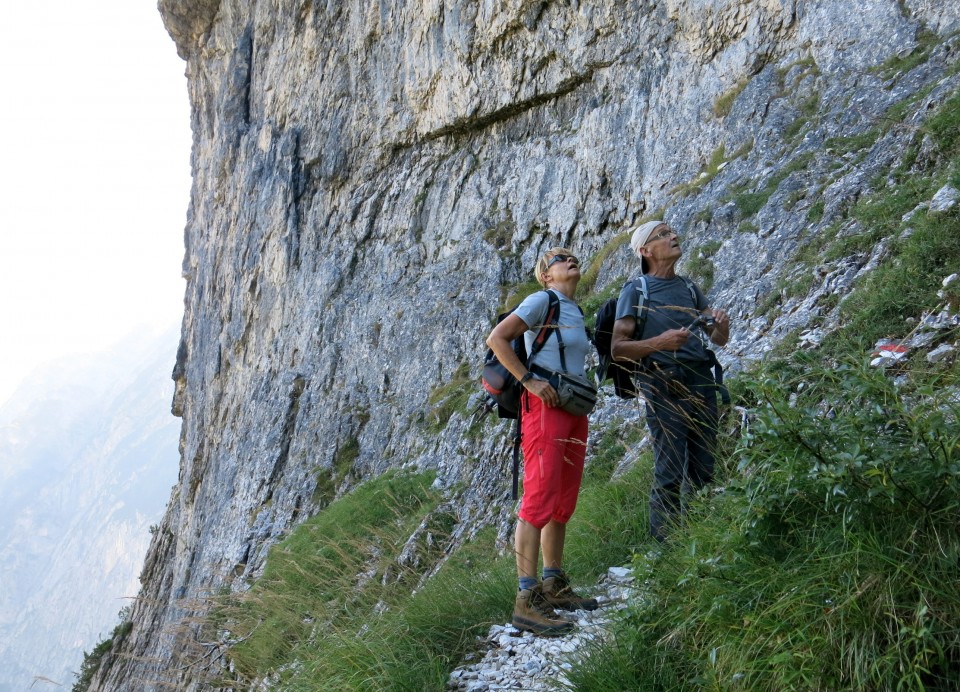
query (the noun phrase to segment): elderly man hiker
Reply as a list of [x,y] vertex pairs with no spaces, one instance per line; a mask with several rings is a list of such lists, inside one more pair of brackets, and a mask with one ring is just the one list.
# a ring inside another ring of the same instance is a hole
[[[720,346],[727,343],[729,336],[729,318],[725,311],[711,309],[701,290],[690,280],[676,274],[675,265],[682,255],[679,236],[664,221],[656,220],[641,224],[632,234],[631,245],[641,262],[641,272],[646,280],[648,297],[645,302],[635,280],[627,283],[620,294],[611,344],[613,359],[637,364],[637,384],[645,400],[648,426],[653,440],[654,458],[654,480],[650,498],[650,532],[657,541],[664,542],[670,527],[682,513],[681,492],[685,483],[691,492],[712,481],[714,469],[713,449],[717,430],[717,387],[713,376],[706,338]],[[636,335],[637,317],[646,302],[642,333]]]

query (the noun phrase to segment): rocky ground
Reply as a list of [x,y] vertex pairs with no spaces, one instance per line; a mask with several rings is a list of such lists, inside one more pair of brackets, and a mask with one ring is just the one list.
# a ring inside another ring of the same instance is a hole
[[596,611],[578,611],[569,615],[577,622],[577,627],[571,634],[561,637],[538,637],[526,632],[522,633],[508,624],[491,626],[488,635],[482,638],[481,653],[477,653],[461,667],[454,670],[449,679],[447,689],[475,692],[498,690],[554,690],[569,683],[566,675],[572,668],[575,661],[588,654],[591,646],[609,635],[611,625],[628,603],[629,597],[635,590],[633,573],[627,567],[615,567],[609,569],[591,592],[601,604]]

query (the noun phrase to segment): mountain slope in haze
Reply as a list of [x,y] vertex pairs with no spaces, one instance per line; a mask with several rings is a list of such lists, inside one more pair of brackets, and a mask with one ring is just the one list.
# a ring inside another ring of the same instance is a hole
[[174,384],[169,377],[177,342],[175,329],[158,334],[144,334],[128,338],[108,352],[59,361],[37,371],[0,410],[0,687],[0,692],[26,690],[38,676],[69,686],[85,652],[117,623],[117,614],[139,590],[138,575],[150,537],[150,525],[158,521],[177,473],[179,421],[169,413]]

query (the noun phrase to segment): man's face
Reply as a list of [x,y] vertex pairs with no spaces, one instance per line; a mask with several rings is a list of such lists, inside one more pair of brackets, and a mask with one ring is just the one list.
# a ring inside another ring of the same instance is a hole
[[666,224],[661,224],[654,229],[644,246],[647,257],[658,263],[665,263],[671,261],[676,261],[682,254],[678,235]]

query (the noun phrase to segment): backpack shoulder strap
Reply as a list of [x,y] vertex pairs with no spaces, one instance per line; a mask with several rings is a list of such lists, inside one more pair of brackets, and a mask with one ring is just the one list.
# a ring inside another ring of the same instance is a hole
[[636,321],[635,319],[634,339],[640,339],[642,336],[650,300],[648,284],[645,276],[640,274],[640,277],[633,282],[635,288],[642,300],[638,304],[638,313]]
[[532,344],[530,353],[528,355],[528,363],[543,347],[552,332],[557,332],[559,331],[555,328],[559,322],[560,301],[557,295],[551,290],[544,291],[548,296],[548,307],[543,324]]
[[698,305],[698,300],[697,293],[694,282],[690,279],[684,276],[681,277],[685,284],[691,296],[694,309],[699,310]]

